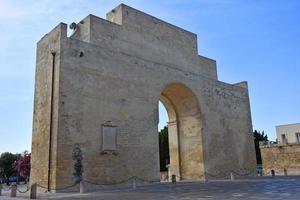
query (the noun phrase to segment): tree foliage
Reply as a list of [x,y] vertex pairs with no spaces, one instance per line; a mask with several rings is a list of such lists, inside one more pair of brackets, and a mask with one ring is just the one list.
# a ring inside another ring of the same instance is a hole
[[3,153],[2,153],[0,157],[0,176],[5,179],[7,184],[9,184],[9,178],[14,175],[16,175],[16,171],[14,167],[15,162],[17,161],[20,156],[20,154],[14,154],[7,152]]
[[269,136],[265,135],[264,131],[261,132],[256,130],[253,132],[255,145],[256,156],[257,164],[262,164],[261,155],[260,149],[259,146],[259,142],[262,141],[268,141],[268,137]]
[[[159,131],[159,146],[160,164],[160,169],[161,171],[165,171],[167,170],[166,166],[169,162],[170,158],[169,153],[168,131],[168,127],[166,125],[164,128]],[[268,141],[268,136],[262,130],[262,132],[255,130],[253,133],[254,137],[255,147],[257,164],[262,164],[260,148],[259,147],[259,142],[262,141]]]
[[160,171],[167,171],[167,169],[166,165],[169,164],[170,157],[169,154],[169,149],[168,132],[168,128],[166,125],[164,128],[160,130],[158,134],[159,134],[159,147],[160,165]]
[[30,175],[30,171],[31,165],[30,163],[31,159],[31,155],[28,151],[25,151],[20,155],[19,159],[15,162],[14,167],[14,168],[20,175],[21,176],[27,179],[28,179]]

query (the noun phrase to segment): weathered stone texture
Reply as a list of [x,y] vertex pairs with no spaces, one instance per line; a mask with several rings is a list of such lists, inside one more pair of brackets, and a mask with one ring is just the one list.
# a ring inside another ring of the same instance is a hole
[[270,145],[266,145],[260,146],[262,161],[264,172],[264,173],[269,174],[272,169],[276,171],[274,172],[279,175],[284,175],[284,169],[286,169],[287,175],[300,175],[300,143],[296,144],[286,144]]
[[[53,188],[59,188],[73,183],[73,168],[72,151],[75,145],[79,145],[83,153],[84,179],[100,183],[113,183],[134,176],[149,180],[159,180],[159,164],[157,127],[158,121],[158,100],[162,101],[168,111],[170,121],[169,126],[170,136],[171,170],[182,179],[202,179],[209,174],[229,173],[233,170],[242,173],[251,171],[255,174],[255,160],[251,118],[247,85],[243,83],[235,85],[224,83],[217,80],[216,61],[197,55],[197,39],[196,35],[122,4],[107,15],[109,21],[90,15],[78,23],[78,28],[70,38],[66,36],[67,27],[62,23],[42,39],[38,45],[33,142],[32,150],[33,164],[32,181],[47,184],[47,176],[49,125],[50,72],[51,66],[51,51],[56,51],[55,63],[56,71],[53,116],[51,183]],[[117,147],[117,155],[101,155],[101,124],[109,121],[118,126]]]
[[[58,119],[59,89],[60,57],[60,51],[61,39],[67,37],[67,28],[65,24],[60,24],[50,32],[52,33],[46,35],[38,42],[37,47],[36,70],[35,90],[34,107],[33,127],[32,144],[32,154],[33,156],[31,161],[32,165],[31,170],[31,180],[38,180],[40,185],[47,186],[48,182],[49,146],[51,109],[52,109],[52,134],[51,155],[53,159],[51,159],[51,178],[52,184],[55,185],[57,148],[57,139]],[[55,64],[56,68],[54,77],[53,100],[53,106],[51,107],[52,80],[53,72],[52,68],[53,62],[53,53],[55,53]]]

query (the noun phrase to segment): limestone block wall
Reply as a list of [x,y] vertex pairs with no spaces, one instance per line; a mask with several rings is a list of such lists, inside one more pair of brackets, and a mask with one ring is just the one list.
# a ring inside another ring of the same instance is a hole
[[290,144],[270,145],[266,145],[260,146],[262,160],[263,168],[265,174],[270,174],[270,171],[273,169],[277,175],[284,175],[284,169],[286,169],[287,175],[300,175],[300,143],[295,143],[297,144]]
[[[49,33],[45,35],[37,44],[36,67],[35,92],[34,101],[33,127],[32,140],[32,146],[31,175],[30,179],[34,182],[36,180],[44,187],[48,187],[48,175],[52,176],[51,184],[55,186],[56,174],[56,168],[57,146],[58,140],[57,135],[59,112],[58,114],[59,106],[59,85],[61,50],[61,39],[67,37],[67,26],[64,24],[60,24]],[[50,158],[51,162],[49,164],[49,153],[52,158]],[[53,169],[49,173],[49,168]]]
[[[217,78],[216,63],[214,60],[201,56],[197,55],[197,38],[196,34],[187,31],[131,8],[122,4],[121,5],[108,14],[108,21],[95,16],[90,15],[81,21],[78,25],[78,31],[72,37],[72,38],[86,41],[86,35],[89,35],[89,42],[96,44],[100,47],[105,48],[111,48],[115,51],[137,56],[146,60],[156,61],[158,63],[163,63],[168,66],[182,70],[216,79]],[[120,15],[123,19],[117,20],[118,24],[112,23]]]
[[[83,179],[100,183],[115,183],[134,176],[149,180],[159,180],[159,157],[157,128],[158,124],[158,101],[166,97],[173,110],[167,114],[175,116],[169,120],[177,126],[170,126],[174,143],[179,143],[173,150],[175,155],[172,161],[175,174],[180,175],[181,179],[197,180],[212,175],[228,174],[233,170],[242,174],[251,172],[255,173],[255,158],[248,90],[246,83],[228,84],[217,80],[216,64],[214,60],[197,55],[196,35],[169,24],[122,4],[109,14],[106,20],[90,15],[79,23],[76,32],[70,37],[66,37],[67,28],[65,24],[61,24],[47,35],[38,45],[35,102],[35,109],[32,152],[33,162],[33,181],[47,183],[49,136],[49,113],[52,109],[52,128],[51,175],[51,188],[60,188],[74,183],[72,153],[75,146],[79,146],[83,154]],[[102,154],[101,125],[108,121],[117,126],[117,154]],[[55,60],[56,72],[54,83],[54,103],[51,110],[49,105],[51,79],[48,72],[51,67],[51,56],[54,51],[57,56]],[[45,102],[45,107],[39,106],[40,102]],[[38,122],[41,118],[45,121]],[[46,85],[48,89],[42,88]]]

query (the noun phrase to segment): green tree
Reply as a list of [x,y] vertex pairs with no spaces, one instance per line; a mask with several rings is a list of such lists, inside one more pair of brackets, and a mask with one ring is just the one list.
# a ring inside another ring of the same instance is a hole
[[268,141],[268,137],[269,136],[265,135],[264,131],[261,132],[256,130],[253,132],[255,145],[256,156],[257,164],[262,164],[261,155],[260,149],[259,146],[259,142],[262,141]]
[[14,175],[16,175],[16,171],[14,167],[15,163],[18,159],[20,156],[20,154],[14,154],[7,152],[3,153],[2,153],[0,157],[0,176],[5,179],[6,183],[9,184],[9,178]]
[[167,171],[166,165],[169,164],[170,157],[169,154],[169,150],[168,133],[168,128],[166,125],[164,128],[160,130],[158,134],[159,134],[159,147],[160,165],[160,171]]

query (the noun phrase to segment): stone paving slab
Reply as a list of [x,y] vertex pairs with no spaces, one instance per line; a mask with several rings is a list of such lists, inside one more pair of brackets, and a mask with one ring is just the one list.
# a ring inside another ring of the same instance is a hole
[[[117,199],[128,200],[135,200],[139,199],[146,200],[154,199],[187,200],[193,199],[200,200],[273,200],[279,200],[283,199],[290,200],[300,200],[300,177],[287,177],[283,178],[277,177],[275,178],[265,178],[245,179],[232,181],[226,180],[203,182],[182,182],[175,184],[167,183],[139,186],[134,190],[131,188],[118,188],[120,189],[111,188],[99,191],[81,194],[77,193],[43,193],[38,195],[39,199],[86,199],[113,200]],[[1,200],[12,199],[29,199],[26,195],[20,193],[18,198],[10,198],[8,193],[4,191],[4,196],[0,197]]]

